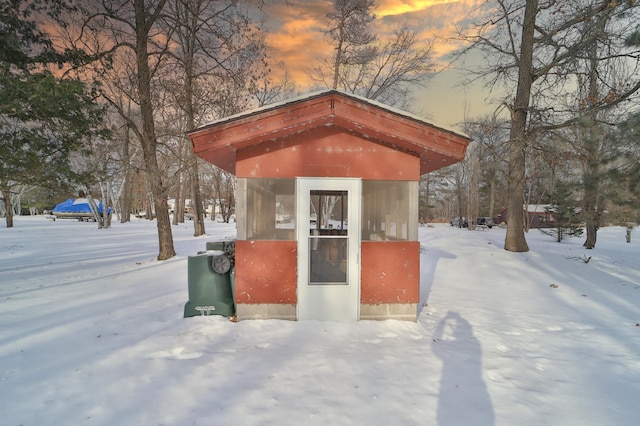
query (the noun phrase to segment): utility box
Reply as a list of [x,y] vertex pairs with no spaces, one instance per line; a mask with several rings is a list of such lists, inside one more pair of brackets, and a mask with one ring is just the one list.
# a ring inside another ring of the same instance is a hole
[[224,250],[208,250],[195,256],[188,257],[188,291],[189,299],[184,308],[184,318],[202,315],[220,315],[229,317],[235,315],[235,305],[230,276],[232,268],[232,263]]

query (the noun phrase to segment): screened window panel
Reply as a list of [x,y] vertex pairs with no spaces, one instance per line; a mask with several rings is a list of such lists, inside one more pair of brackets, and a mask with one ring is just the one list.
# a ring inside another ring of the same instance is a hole
[[248,240],[295,240],[295,216],[296,212],[295,179],[274,179],[238,178],[238,185],[239,190],[238,203],[243,209],[237,212],[237,216],[244,216],[242,220],[238,219],[238,238]]
[[418,182],[412,181],[363,181],[362,190],[362,240],[369,241],[417,241],[418,237]]

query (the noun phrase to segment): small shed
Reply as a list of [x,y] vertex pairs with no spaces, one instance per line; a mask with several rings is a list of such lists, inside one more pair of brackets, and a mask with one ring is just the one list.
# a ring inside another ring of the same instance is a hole
[[268,319],[356,321],[360,319],[389,319],[416,320],[420,283],[420,244],[418,240],[418,186],[421,175],[463,160],[470,139],[465,135],[430,124],[415,116],[354,95],[329,89],[219,120],[189,133],[196,155],[237,176],[235,272],[235,300],[238,319]]

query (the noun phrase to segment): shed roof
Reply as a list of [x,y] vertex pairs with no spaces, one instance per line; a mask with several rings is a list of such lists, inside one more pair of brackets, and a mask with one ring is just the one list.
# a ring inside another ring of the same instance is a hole
[[420,157],[420,173],[424,174],[464,159],[466,148],[471,139],[462,133],[431,124],[416,116],[358,96],[334,90],[327,90],[310,94],[217,120],[192,131],[188,135],[192,142],[194,153],[209,162],[225,170],[235,174],[236,152],[242,149],[283,138],[324,126],[334,127],[378,144],[391,147]]

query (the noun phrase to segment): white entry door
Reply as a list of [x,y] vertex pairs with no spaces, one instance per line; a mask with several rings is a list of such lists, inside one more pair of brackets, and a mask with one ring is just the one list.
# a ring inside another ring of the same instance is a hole
[[360,214],[361,180],[344,178],[297,178],[297,238],[298,250],[297,319],[302,320],[312,319],[350,322],[359,320],[360,294],[360,267],[359,263],[360,243]]

